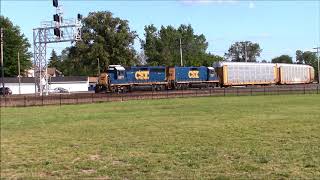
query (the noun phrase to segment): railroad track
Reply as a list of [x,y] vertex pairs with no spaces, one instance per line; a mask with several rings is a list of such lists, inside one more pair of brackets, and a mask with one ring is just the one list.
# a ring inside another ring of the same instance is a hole
[[34,106],[57,105],[71,104],[92,103],[100,102],[121,101],[135,100],[146,99],[158,99],[171,98],[203,96],[232,96],[255,95],[268,95],[291,94],[320,94],[320,86],[317,84],[308,84],[304,85],[295,85],[273,86],[261,86],[257,87],[253,86],[249,87],[237,87],[221,88],[199,89],[176,90],[162,91],[135,91],[128,93],[106,93],[102,94],[86,93],[58,94],[46,96],[22,95],[9,96],[0,98],[0,107],[19,107]]

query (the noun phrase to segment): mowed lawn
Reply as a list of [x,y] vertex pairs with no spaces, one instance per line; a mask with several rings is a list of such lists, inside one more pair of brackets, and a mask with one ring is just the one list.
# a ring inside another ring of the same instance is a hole
[[285,178],[294,179],[298,178],[307,179],[311,178],[320,179],[320,95],[282,95],[284,96],[223,97],[181,98],[177,99],[147,100],[93,104],[20,108],[1,108],[1,178],[59,178],[74,179],[78,178],[121,179],[219,179],[280,179]]

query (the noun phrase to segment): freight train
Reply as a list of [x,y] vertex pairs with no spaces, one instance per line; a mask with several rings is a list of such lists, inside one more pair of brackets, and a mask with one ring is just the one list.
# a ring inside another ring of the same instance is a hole
[[100,74],[95,89],[95,93],[106,92],[128,92],[138,87],[149,88],[153,90],[176,89],[198,88],[219,87],[239,86],[258,85],[266,85],[297,84],[303,84],[312,83],[314,80],[314,68],[308,65],[273,63],[252,63],[230,62],[217,62],[211,67],[199,66],[201,67],[180,67],[176,66],[172,67],[158,66],[140,66],[124,67],[120,65],[110,65],[107,72]]

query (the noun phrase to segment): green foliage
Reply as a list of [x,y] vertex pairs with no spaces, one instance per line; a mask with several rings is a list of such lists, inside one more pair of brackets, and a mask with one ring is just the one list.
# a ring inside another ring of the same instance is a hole
[[182,59],[185,66],[192,66],[211,65],[211,63],[215,61],[222,60],[222,58],[215,55],[207,54],[206,51],[208,44],[203,34],[199,35],[195,35],[193,28],[189,25],[180,25],[177,29],[172,26],[166,26],[168,27],[161,26],[159,31],[153,24],[145,27],[145,40],[141,41],[142,47],[146,56],[146,61],[148,65],[162,65],[171,66],[180,65],[181,60],[180,51],[180,38],[181,40],[181,46],[183,55]]
[[304,52],[300,50],[297,50],[296,53],[296,59],[298,63],[303,64],[307,64],[311,66],[315,69],[315,77],[318,77],[318,63],[317,54],[315,52],[307,51]]
[[292,64],[293,63],[292,59],[293,58],[288,55],[282,55],[278,57],[272,59],[272,63],[287,63]]
[[303,56],[303,52],[301,50],[297,50],[296,53],[296,60],[297,64],[304,64]]
[[48,67],[54,67],[58,69],[59,69],[59,68],[61,65],[61,59],[54,50],[52,50],[51,55],[50,59],[49,57],[49,62]]
[[3,49],[4,53],[3,57],[4,67],[5,67],[4,72],[5,76],[13,77],[18,75],[18,51],[19,53],[21,73],[22,75],[25,70],[26,70],[30,68],[32,64],[31,61],[32,54],[28,51],[28,47],[29,49],[30,45],[27,39],[24,35],[25,34],[21,34],[20,29],[18,26],[13,25],[13,23],[7,18],[3,16],[0,16],[0,27],[4,28],[3,35],[4,33],[3,39],[4,43],[3,44]]
[[279,96],[264,96],[181,98],[154,100],[144,100],[74,105],[19,108],[1,108],[1,179],[7,179],[154,179],[319,179],[320,175],[320,132],[320,115],[319,111],[320,101],[320,95],[283,95]]
[[231,46],[228,51],[229,52],[225,54],[226,58],[232,61],[237,62],[246,62],[246,58],[247,60],[247,62],[254,62],[258,61],[255,59],[258,57],[260,57],[260,53],[263,52],[258,43],[253,43],[250,41],[243,41],[239,42],[236,42],[233,44]]
[[131,31],[129,27],[128,21],[113,16],[112,12],[104,11],[97,12],[90,12],[88,16],[83,19],[82,36],[82,41],[78,42],[73,46],[67,49],[68,56],[62,57],[63,67],[62,72],[66,75],[96,75],[97,71],[98,61],[99,57],[99,65],[102,70],[106,69],[111,64],[120,64],[126,66],[133,65],[137,63],[136,53],[133,47],[134,40],[137,36],[135,31]]
[[209,53],[207,54],[204,55],[204,56],[202,65],[207,66],[212,66],[214,62],[222,61],[224,60],[223,57]]

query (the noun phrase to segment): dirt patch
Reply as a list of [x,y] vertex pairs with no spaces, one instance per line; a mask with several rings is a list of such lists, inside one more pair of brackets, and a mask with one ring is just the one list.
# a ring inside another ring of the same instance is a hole
[[97,171],[93,169],[84,169],[82,170],[80,171],[86,174],[90,174],[98,172]]
[[100,155],[91,155],[89,156],[90,160],[95,161],[99,160],[100,159]]
[[81,159],[78,157],[76,158],[71,162],[74,163],[79,160]]
[[93,179],[98,180],[108,180],[112,179],[108,176],[103,176],[105,177],[96,177]]

